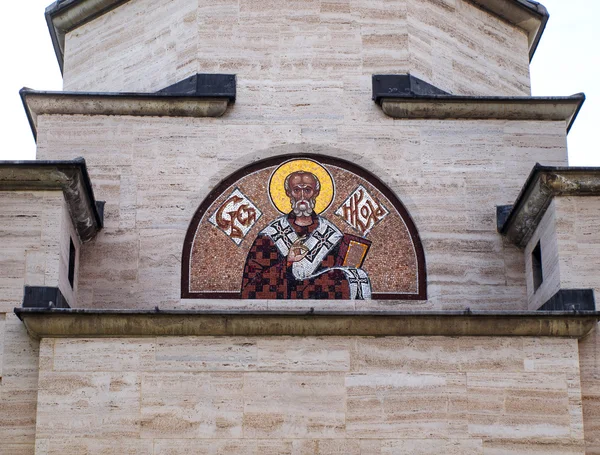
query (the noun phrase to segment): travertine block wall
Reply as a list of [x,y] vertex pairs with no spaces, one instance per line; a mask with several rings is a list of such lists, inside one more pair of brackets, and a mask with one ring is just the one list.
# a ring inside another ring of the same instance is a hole
[[[216,184],[239,168],[255,160],[288,153],[314,152],[354,161],[379,177],[396,192],[413,218],[423,241],[427,264],[429,302],[409,302],[405,308],[440,309],[526,309],[527,302],[523,253],[503,240],[496,230],[495,205],[513,203],[535,162],[558,166],[566,164],[566,146],[563,122],[419,120],[404,121],[388,119],[377,108],[370,112],[371,99],[346,100],[334,97],[315,99],[309,111],[291,106],[290,101],[281,102],[274,92],[253,108],[246,106],[234,106],[230,115],[217,119],[199,119],[69,116],[39,116],[38,159],[67,159],[85,155],[97,199],[107,201],[105,227],[96,238],[82,249],[77,306],[92,308],[208,308],[219,301],[180,301],[181,255],[185,233],[197,207]],[[275,120],[269,125],[256,124],[256,117],[244,118],[242,114],[257,115],[260,111]],[[385,303],[360,303],[360,309],[390,309]],[[353,302],[342,302],[343,308],[354,309]],[[230,301],[221,304],[233,309],[235,304]],[[263,301],[261,308],[277,303]],[[339,109],[326,104],[339,103]],[[284,302],[286,309],[294,306]]]
[[[554,199],[547,210],[524,251],[525,264],[527,280],[528,310],[537,310],[561,289],[561,277],[559,263],[561,259],[557,235],[556,216],[556,207]],[[539,287],[536,292],[534,288],[532,266],[532,253],[539,241],[540,245],[542,262],[543,283]],[[563,285],[562,288],[568,288]]]
[[[558,242],[561,284],[562,288],[591,288],[595,290],[596,300],[600,299],[600,278],[598,258],[600,257],[600,197],[556,197],[553,202],[556,212],[556,230]],[[600,454],[600,337],[598,333],[599,328],[580,343],[581,380],[583,397],[587,454]]]
[[230,453],[241,454],[422,454],[584,454],[577,340],[521,338],[502,339],[486,338],[206,338],[185,338],[103,339],[44,339],[41,346],[36,455],[64,455],[85,453],[159,455]]
[[34,455],[37,398],[39,342],[30,338],[22,324],[14,314],[0,312],[0,455]]
[[0,193],[0,234],[2,241],[0,248],[0,312],[9,312],[22,304],[24,285],[58,287],[71,305],[75,306],[76,296],[68,281],[69,237],[72,238],[77,252],[79,251],[79,241],[71,220],[62,191],[5,191]]
[[68,280],[69,234],[78,248],[78,238],[73,229],[62,191],[5,191],[0,194],[0,455],[33,455],[35,442],[35,420],[37,399],[38,357],[39,343],[29,337],[23,325],[13,313],[13,308],[20,307],[23,301],[24,285],[59,287],[69,302],[75,304]]
[[[59,268],[58,287],[69,304],[73,307],[77,307],[78,274],[79,258],[79,254],[81,243],[78,235],[73,225],[68,209],[67,205],[63,203],[60,215],[61,219],[60,237]],[[69,282],[69,275],[70,241],[72,240],[75,251],[75,265],[73,285]]]
[[599,271],[600,259],[600,231],[599,227],[600,213],[600,197],[557,197],[554,201],[556,209],[556,227],[560,260],[561,284],[563,288],[594,288],[597,298],[600,298],[600,275]]
[[454,94],[497,95],[530,95],[528,39],[523,31],[463,0],[394,0],[390,1],[354,0],[267,1],[245,0],[228,0],[191,2],[186,0],[133,0],[66,35],[64,89],[80,91],[156,91],[196,73],[234,73],[238,75],[240,98],[252,96],[256,86],[264,88],[280,83],[295,92],[294,86],[301,83],[303,91],[310,93],[316,81],[340,81],[348,92],[361,90],[372,74],[410,73]]

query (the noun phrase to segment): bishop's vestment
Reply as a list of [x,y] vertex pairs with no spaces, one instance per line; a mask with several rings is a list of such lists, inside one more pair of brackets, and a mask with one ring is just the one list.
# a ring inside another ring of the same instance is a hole
[[[357,268],[337,266],[340,244],[344,236],[336,226],[324,218],[313,213],[310,226],[299,226],[295,224],[295,215],[292,213],[276,219],[260,232],[249,251],[244,268],[242,287],[242,299],[369,299],[371,295],[371,287],[367,272]],[[308,251],[303,260],[293,263],[286,261],[291,247],[299,238]]]

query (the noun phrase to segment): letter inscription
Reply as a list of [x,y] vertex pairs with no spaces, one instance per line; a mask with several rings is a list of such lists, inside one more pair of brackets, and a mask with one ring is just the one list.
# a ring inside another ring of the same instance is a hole
[[357,189],[351,194],[335,213],[356,230],[364,237],[381,221],[389,214],[388,210],[382,205],[360,184]]
[[258,208],[237,188],[234,191],[210,218],[209,221],[223,232],[229,237],[238,245],[242,242],[246,235],[258,220],[262,214]]

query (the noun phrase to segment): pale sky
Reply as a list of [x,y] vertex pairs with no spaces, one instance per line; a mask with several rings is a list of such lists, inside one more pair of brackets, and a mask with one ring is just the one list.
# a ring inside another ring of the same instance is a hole
[[[569,136],[569,161],[572,166],[600,166],[600,149],[594,141],[595,128],[600,128],[600,28],[597,24],[600,17],[600,0],[543,0],[543,4],[549,9],[551,17],[531,66],[533,96],[557,96],[585,92],[587,100]],[[18,93],[23,86],[39,90],[62,90],[62,80],[44,18],[44,10],[53,0],[18,0],[3,3],[5,21],[0,31],[0,59],[2,66],[0,73],[0,130],[2,134],[0,149],[0,160],[35,159],[35,144]]]

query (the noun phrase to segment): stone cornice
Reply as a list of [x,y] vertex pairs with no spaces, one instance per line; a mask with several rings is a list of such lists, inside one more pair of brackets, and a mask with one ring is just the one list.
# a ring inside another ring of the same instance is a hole
[[82,242],[86,242],[92,239],[103,226],[103,219],[98,209],[84,159],[80,158],[71,161],[0,161],[0,191],[34,191],[57,190],[63,191],[73,224]]
[[503,0],[467,0],[479,7],[492,13],[512,24],[517,26],[525,31],[528,35],[529,51],[530,60],[532,59],[543,34],[549,18],[548,10],[541,4],[535,1],[523,0],[513,0],[509,1]]
[[71,31],[129,1],[130,0],[58,0],[46,8],[45,15],[55,52],[62,73],[64,61],[65,35]]
[[491,119],[564,121],[568,132],[585,100],[585,95],[581,93],[566,97],[483,97],[444,95],[390,96],[381,98],[380,103],[385,114],[393,118],[408,119]]
[[600,168],[580,167],[549,167],[536,164],[521,191],[506,220],[498,231],[504,235],[513,243],[521,248],[525,247],[531,238],[552,200],[555,196],[600,196]]
[[[65,35],[69,32],[129,1],[130,0],[57,0],[45,10],[46,19],[59,65],[62,72],[64,61]],[[527,0],[469,0],[475,5],[524,30],[528,36],[530,58],[532,58],[539,42],[549,17],[547,10],[539,3]]]
[[591,312],[413,312],[360,313],[350,312],[232,312],[172,311],[96,310],[72,309],[33,309],[16,308],[15,312],[25,325],[31,336],[35,338],[118,337],[205,336],[517,336],[582,338],[596,326],[600,313]]
[[227,109],[230,101],[227,97],[203,97],[165,93],[99,93],[77,92],[58,92],[36,91],[25,88],[20,91],[21,96],[34,136],[37,137],[37,116],[42,115],[113,115],[148,116],[205,117],[218,117],[223,115]]

